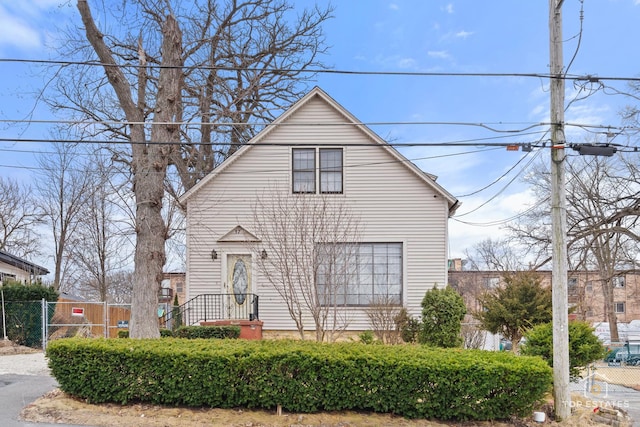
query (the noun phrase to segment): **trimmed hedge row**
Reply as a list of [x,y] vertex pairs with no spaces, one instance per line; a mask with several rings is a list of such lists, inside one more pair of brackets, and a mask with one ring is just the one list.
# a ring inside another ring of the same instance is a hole
[[407,417],[449,420],[479,420],[504,419],[514,415],[528,415],[551,388],[552,371],[541,358],[516,356],[509,353],[472,350],[426,348],[422,346],[368,346],[358,343],[324,344],[300,341],[190,340],[171,338],[156,340],[114,340],[71,338],[52,341],[47,350],[51,370],[64,392],[96,403],[113,402],[124,404],[132,402],[199,407],[237,407],[271,409],[281,404],[283,409],[294,412],[357,410],[391,413]]
[[184,326],[177,329],[173,334],[174,337],[179,338],[196,339],[200,338],[205,339],[212,339],[239,338],[241,330],[240,326],[230,325],[228,326]]
[[[160,334],[162,338],[173,337],[191,339],[223,339],[228,338],[235,339],[239,338],[241,330],[239,326],[230,325],[232,326],[187,326],[181,327],[174,331],[167,329],[160,329]],[[129,338],[129,330],[120,330],[118,333],[118,338]]]

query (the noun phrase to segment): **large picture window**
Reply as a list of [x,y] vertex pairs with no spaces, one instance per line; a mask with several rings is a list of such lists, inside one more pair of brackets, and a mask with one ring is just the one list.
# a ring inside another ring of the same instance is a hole
[[326,244],[320,245],[316,248],[318,259],[318,271],[316,281],[318,297],[322,305],[329,305],[368,306],[374,304],[387,304],[402,305],[402,243],[359,243],[357,244]]
[[[292,151],[292,189],[293,193],[314,193],[318,192],[326,194],[338,194],[343,192],[343,152],[342,148],[294,148]],[[316,185],[317,180],[319,183],[319,189]],[[317,157],[320,161],[316,164]]]

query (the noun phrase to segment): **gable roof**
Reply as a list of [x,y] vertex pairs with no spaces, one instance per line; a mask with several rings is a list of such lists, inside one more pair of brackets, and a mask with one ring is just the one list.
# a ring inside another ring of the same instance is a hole
[[436,182],[437,177],[423,171],[359,120],[321,89],[316,86],[270,124],[266,125],[264,129],[216,168],[180,197],[180,202],[184,203],[209,182],[226,169],[255,145],[261,141],[282,123],[315,98],[320,98],[342,116],[350,123],[355,125],[360,130],[370,139],[384,148],[401,164],[405,166],[447,200],[449,208],[449,216],[453,215],[460,204],[457,199]]
[[37,275],[44,275],[49,274],[49,270],[44,267],[35,264],[23,259],[0,250],[0,262],[7,264],[20,269],[27,272]]

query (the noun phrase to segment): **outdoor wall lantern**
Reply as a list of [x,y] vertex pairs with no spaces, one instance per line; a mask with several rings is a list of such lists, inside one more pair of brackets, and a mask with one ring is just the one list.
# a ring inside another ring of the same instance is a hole
[[215,261],[217,259],[218,255],[216,250],[214,249],[212,249],[211,253],[211,257],[212,261]]
[[264,248],[261,252],[261,258],[263,259],[267,259],[268,255],[266,250]]

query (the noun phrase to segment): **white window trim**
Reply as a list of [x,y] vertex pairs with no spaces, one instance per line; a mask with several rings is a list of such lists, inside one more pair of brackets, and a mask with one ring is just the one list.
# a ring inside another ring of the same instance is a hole
[[[346,163],[347,151],[346,147],[335,145],[328,145],[326,146],[319,145],[315,146],[291,147],[289,150],[290,165],[289,170],[289,186],[291,194],[298,195],[311,194],[333,196],[340,196],[346,194]],[[321,149],[340,149],[342,152],[342,192],[322,192],[321,188],[320,153]],[[305,150],[303,149],[315,150],[314,160],[315,164],[314,187],[314,192],[298,192],[294,191],[294,183],[295,175],[293,165],[294,150]]]

